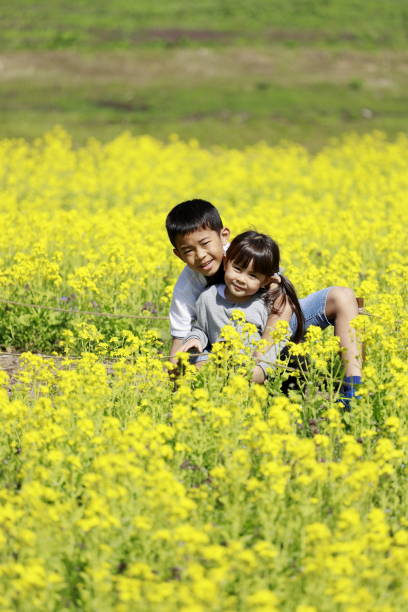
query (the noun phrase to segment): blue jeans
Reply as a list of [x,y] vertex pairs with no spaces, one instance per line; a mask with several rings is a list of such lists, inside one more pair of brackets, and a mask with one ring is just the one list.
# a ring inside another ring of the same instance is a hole
[[[334,325],[334,322],[328,319],[325,313],[327,297],[329,292],[332,287],[328,287],[311,294],[306,297],[299,300],[305,321],[305,332],[309,326],[314,325],[324,329],[330,325]],[[297,326],[297,320],[295,315],[293,314],[290,321],[290,327],[293,333],[295,333]]]

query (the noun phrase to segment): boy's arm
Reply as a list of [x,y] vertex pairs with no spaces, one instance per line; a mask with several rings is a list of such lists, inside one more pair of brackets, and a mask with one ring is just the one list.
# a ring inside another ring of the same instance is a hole
[[184,343],[184,338],[179,338],[173,337],[172,339],[172,343],[170,349],[170,361],[174,363],[176,363],[176,361],[175,356],[177,352],[180,352],[181,348],[181,347]]
[[199,296],[196,303],[196,320],[191,330],[184,339],[182,350],[186,352],[190,348],[197,348],[199,352],[202,352],[209,342],[207,326],[208,319],[207,314],[207,306],[208,290]]
[[[199,296],[205,287],[205,280],[200,279],[199,275],[193,272],[186,266],[181,273],[174,288],[169,316],[170,320],[170,332],[173,338],[173,345],[175,340],[183,340],[186,335],[191,331],[192,325],[196,318],[196,301]],[[175,342],[176,347],[179,344]]]
[[208,338],[205,332],[206,318],[206,309],[202,293],[198,298],[195,306],[194,319],[196,319],[194,326],[186,334],[184,338],[179,338],[173,337],[172,346],[170,352],[170,357],[171,361],[176,362],[175,356],[178,351],[183,352],[187,351],[191,348],[197,348],[198,352],[202,352],[208,343]]

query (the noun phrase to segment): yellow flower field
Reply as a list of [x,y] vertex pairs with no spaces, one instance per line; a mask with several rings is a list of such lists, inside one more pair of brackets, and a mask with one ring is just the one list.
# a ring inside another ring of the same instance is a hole
[[[165,144],[148,137],[132,138],[128,133],[105,145],[92,140],[83,148],[73,149],[68,134],[57,128],[32,145],[20,140],[0,141],[0,345],[3,351],[27,350],[12,381],[0,371],[1,452],[0,557],[0,610],[21,612],[75,610],[91,612],[275,612],[398,612],[408,607],[408,241],[408,138],[390,142],[379,133],[360,137],[349,135],[313,156],[293,143],[272,148],[262,143],[244,150],[202,149],[196,142],[182,143],[175,137]],[[233,235],[250,227],[271,234],[281,247],[282,265],[301,296],[330,285],[348,285],[364,298],[369,316],[359,316],[355,323],[365,344],[364,387],[350,414],[341,412],[336,402],[340,377],[337,344],[330,333],[312,329],[300,350],[311,360],[304,388],[285,397],[279,391],[284,365],[265,387],[250,385],[239,339],[234,334],[199,373],[186,364],[176,384],[167,360],[169,338],[166,319],[171,293],[182,264],[174,258],[164,230],[165,215],[172,206],[195,196],[214,202]],[[128,314],[118,318],[77,314],[74,310]],[[37,356],[36,352],[60,355],[59,359]],[[20,304],[41,304],[44,309]]]

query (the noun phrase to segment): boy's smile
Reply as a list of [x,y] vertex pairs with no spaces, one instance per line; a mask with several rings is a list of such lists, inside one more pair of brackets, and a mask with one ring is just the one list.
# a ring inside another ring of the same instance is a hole
[[224,246],[228,243],[229,231],[227,228],[223,228],[220,233],[214,230],[203,228],[192,232],[183,236],[178,236],[176,240],[176,247],[173,252],[178,257],[192,269],[197,271],[207,277],[212,276],[218,271],[222,263],[224,254]]

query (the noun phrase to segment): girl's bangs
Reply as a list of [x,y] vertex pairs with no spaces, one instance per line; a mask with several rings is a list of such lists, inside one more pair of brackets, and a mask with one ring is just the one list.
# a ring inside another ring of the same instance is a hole
[[232,252],[230,247],[226,253],[227,261],[231,261],[240,267],[245,268],[249,267],[252,264],[254,272],[266,275],[273,275],[272,264],[272,259],[271,254],[268,249],[264,250],[261,252],[257,249],[253,248],[250,244],[244,242],[244,243],[232,245]]

